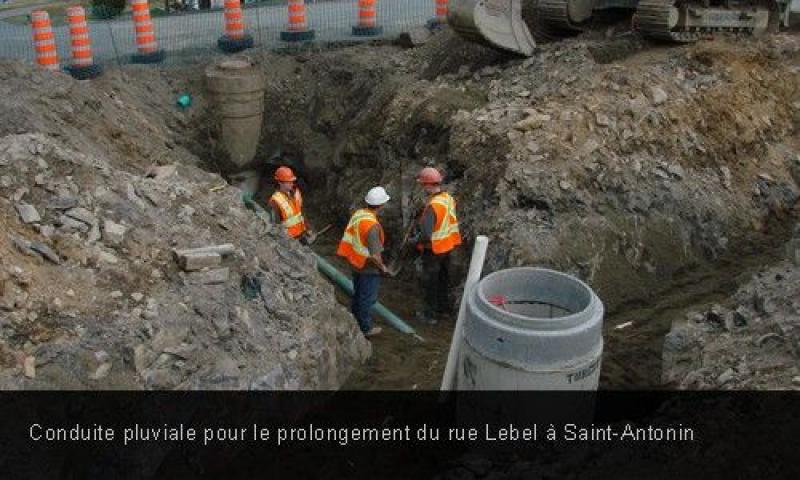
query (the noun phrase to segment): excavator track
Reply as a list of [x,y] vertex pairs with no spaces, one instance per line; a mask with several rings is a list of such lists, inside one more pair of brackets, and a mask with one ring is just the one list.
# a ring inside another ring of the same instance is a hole
[[644,36],[677,43],[689,43],[694,42],[717,33],[727,33],[751,35],[759,35],[766,30],[771,29],[776,17],[775,13],[774,0],[763,0],[755,3],[754,8],[739,8],[726,10],[732,15],[738,14],[742,15],[768,14],[767,28],[760,28],[744,26],[728,26],[717,23],[696,23],[689,27],[685,26],[685,16],[694,11],[701,13],[705,10],[701,5],[683,0],[640,0],[636,12],[636,24]]
[[493,47],[529,56],[535,51],[536,41],[556,41],[602,24],[602,13],[614,10],[630,10],[637,4],[634,25],[646,37],[676,43],[690,43],[719,34],[755,36],[778,29],[781,23],[788,24],[790,15],[798,14],[799,0],[637,0],[541,0],[452,0],[447,22],[461,36]]
[[574,35],[586,30],[591,23],[594,14],[593,10],[596,0],[538,0],[536,11],[538,29],[554,39]]
[[694,32],[678,31],[674,30],[678,14],[675,0],[640,0],[636,12],[636,23],[642,34],[648,37],[668,41],[682,43],[690,43],[700,40],[701,36],[699,32]]
[[561,36],[565,36],[583,31],[581,27],[575,24],[570,20],[568,12],[568,0],[539,0],[537,8],[537,14],[541,25],[545,28],[548,33],[553,33],[562,32]]

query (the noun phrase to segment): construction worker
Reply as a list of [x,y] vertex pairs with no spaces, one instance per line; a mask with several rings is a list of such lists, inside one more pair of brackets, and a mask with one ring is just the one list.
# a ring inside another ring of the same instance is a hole
[[424,307],[422,311],[417,313],[417,318],[421,321],[432,325],[437,323],[437,317],[443,317],[450,312],[450,303],[448,298],[450,254],[454,248],[462,243],[456,213],[456,202],[450,194],[442,189],[442,174],[434,167],[425,167],[417,174],[417,180],[427,195],[424,209],[418,220],[416,241],[418,249],[421,253],[422,268],[421,283],[423,293]]
[[384,231],[377,217],[390,198],[383,187],[378,186],[369,190],[365,198],[367,206],[354,212],[349,221],[336,253],[346,259],[351,266],[354,290],[351,309],[363,334],[368,338],[377,335],[383,330],[379,327],[372,326],[370,310],[377,300],[380,274],[392,275],[382,258],[384,242]]
[[295,183],[297,179],[290,167],[282,166],[275,170],[274,179],[278,185],[277,189],[268,200],[271,207],[271,217],[274,224],[278,224],[284,227],[291,238],[299,239],[306,243],[313,243],[314,235],[309,223],[304,217],[302,211],[302,195]]

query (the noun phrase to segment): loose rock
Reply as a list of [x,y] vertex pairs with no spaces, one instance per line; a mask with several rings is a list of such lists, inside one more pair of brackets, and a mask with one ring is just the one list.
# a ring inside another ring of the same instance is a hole
[[607,115],[598,112],[595,116],[596,124],[599,126],[604,127],[608,127],[612,125],[612,121]]
[[96,217],[88,210],[84,208],[80,207],[76,207],[66,211],[66,215],[71,218],[79,221],[87,225],[87,226],[91,226],[96,223]]
[[218,253],[209,252],[207,253],[192,253],[183,255],[179,257],[180,265],[183,270],[188,271],[195,271],[220,265],[222,257]]
[[668,100],[668,95],[664,90],[657,86],[651,86],[650,88],[651,98],[654,105],[657,106],[661,105]]
[[729,382],[734,378],[735,374],[734,370],[730,368],[723,372],[717,379],[717,385],[722,386]]
[[526,118],[514,124],[514,128],[518,130],[524,131],[533,130],[539,128],[543,125],[551,120],[550,115],[546,115],[537,113],[532,113]]
[[32,379],[36,378],[36,358],[32,356],[28,356],[24,358],[23,367],[23,373],[25,377]]
[[95,371],[89,375],[89,379],[97,381],[102,379],[106,377],[109,373],[112,367],[112,362],[107,362],[99,365]]
[[117,246],[122,244],[127,230],[125,226],[106,219],[103,223],[103,239],[106,243]]
[[40,222],[41,218],[37,210],[32,205],[24,203],[18,203],[16,206],[17,211],[22,221],[27,224]]
[[100,248],[95,248],[94,253],[94,258],[98,264],[115,264],[119,263],[119,258],[113,254],[104,250]]
[[84,233],[89,231],[90,225],[83,222],[75,219],[66,215],[61,215],[58,220],[58,224],[60,228],[66,232],[75,232],[75,231]]
[[222,268],[213,270],[191,273],[186,276],[188,284],[204,285],[219,284],[224,283],[228,280],[229,274],[229,268]]
[[398,42],[401,46],[408,48],[418,47],[428,42],[431,37],[431,33],[429,29],[422,27],[418,27],[402,33],[399,35]]

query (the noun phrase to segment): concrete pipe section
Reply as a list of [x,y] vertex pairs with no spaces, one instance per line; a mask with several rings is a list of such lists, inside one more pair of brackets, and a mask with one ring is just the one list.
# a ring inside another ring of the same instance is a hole
[[264,111],[265,78],[261,70],[247,56],[237,56],[223,59],[209,66],[205,73],[206,83],[214,113],[218,120],[220,138],[233,170],[240,170],[253,160],[259,142]]
[[547,269],[525,267],[499,271],[485,277],[468,294],[464,332],[458,365],[457,390],[597,390],[603,346],[602,327],[604,309],[601,301],[587,285],[570,275]]

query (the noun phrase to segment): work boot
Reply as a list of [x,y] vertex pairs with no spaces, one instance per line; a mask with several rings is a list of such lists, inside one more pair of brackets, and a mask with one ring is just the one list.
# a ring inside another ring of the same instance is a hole
[[382,327],[372,326],[369,331],[365,332],[364,335],[366,338],[370,338],[379,334],[382,332]]
[[416,319],[421,323],[432,326],[438,324],[438,320],[435,317],[428,313],[423,311],[418,311],[415,315]]

